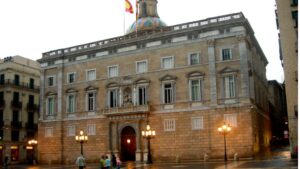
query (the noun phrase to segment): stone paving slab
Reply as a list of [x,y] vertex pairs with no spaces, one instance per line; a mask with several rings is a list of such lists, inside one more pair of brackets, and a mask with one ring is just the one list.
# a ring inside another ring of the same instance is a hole
[[[282,159],[274,159],[272,160],[260,160],[238,161],[230,161],[226,163],[222,162],[200,162],[178,163],[155,163],[151,165],[140,163],[129,163],[123,164],[122,169],[298,169],[298,160]],[[76,165],[38,165],[34,166],[18,165],[12,165],[7,169],[77,169]],[[98,164],[88,164],[87,169],[99,169]],[[2,169],[4,168],[0,167]]]

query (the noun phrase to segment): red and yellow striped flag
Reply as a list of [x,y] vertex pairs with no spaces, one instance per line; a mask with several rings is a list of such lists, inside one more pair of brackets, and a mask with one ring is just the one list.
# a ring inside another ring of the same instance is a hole
[[132,4],[128,1],[130,0],[125,0],[125,11],[131,13],[132,15],[134,11],[133,10]]

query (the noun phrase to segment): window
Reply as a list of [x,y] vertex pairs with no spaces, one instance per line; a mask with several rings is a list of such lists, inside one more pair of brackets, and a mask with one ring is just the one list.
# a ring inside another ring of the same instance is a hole
[[45,137],[53,137],[53,128],[51,127],[46,127],[45,130]]
[[87,96],[86,103],[86,110],[89,111],[94,111],[95,109],[95,103],[96,103],[95,101],[96,97],[96,93],[94,92],[89,92],[88,94],[87,92],[86,98]]
[[113,65],[115,66],[109,66],[108,69],[108,77],[112,78],[113,77],[117,77],[118,75],[118,65]]
[[20,85],[20,76],[16,74],[15,73],[14,80],[14,84],[18,86]]
[[48,77],[47,84],[48,82],[48,86],[54,86],[54,78],[55,77],[52,76]]
[[294,21],[294,27],[297,28],[298,26],[298,11],[296,10],[297,11],[292,11],[292,17]]
[[168,56],[170,57],[163,57],[161,61],[162,63],[161,67],[163,68],[161,69],[170,69],[174,67],[174,57],[172,56]]
[[5,82],[5,74],[1,74],[0,77],[0,83],[2,86]]
[[164,122],[164,131],[175,131],[175,119],[165,119]]
[[138,88],[137,93],[138,91],[137,98],[137,104],[140,105],[147,105],[147,100],[148,102],[147,97],[147,92],[148,94],[147,86],[138,86]]
[[237,127],[237,115],[235,114],[224,114],[224,122],[232,127]]
[[191,55],[190,53],[188,58],[189,60],[188,61],[189,65],[195,65],[200,63],[200,61],[199,54],[197,53],[191,53]]
[[67,126],[67,136],[75,136],[75,130],[76,132],[75,128],[76,129],[74,125],[70,126]]
[[90,70],[87,70],[86,75],[86,79],[87,81],[91,81],[96,79],[96,70],[94,69]]
[[112,108],[117,107],[118,105],[118,100],[119,96],[118,98],[119,89],[117,88],[113,89],[109,89],[109,95],[108,93],[109,99],[108,97],[109,107]]
[[174,86],[172,82],[165,82],[167,83],[163,83],[163,103],[168,104],[173,103],[174,101]]
[[291,0],[291,6],[297,6],[298,4],[298,0]]
[[199,130],[204,128],[203,125],[203,117],[202,116],[200,117],[192,117],[191,119],[192,125],[191,123],[192,127],[192,130]]
[[94,124],[88,124],[87,127],[87,135],[96,135],[96,125]]
[[32,89],[34,89],[34,79],[30,78],[29,84],[29,88]]
[[227,60],[231,60],[232,59],[231,50],[230,48],[225,48],[227,49],[222,49],[222,54],[221,52],[222,56],[222,60],[225,60],[223,61]]
[[136,64],[136,73],[142,73],[147,72],[147,61],[145,60],[143,61],[137,61]]
[[202,99],[202,80],[200,79],[191,79],[193,80],[189,80],[190,97],[190,101],[201,101]]
[[223,86],[224,98],[235,98],[236,96],[235,81],[235,76],[233,75],[229,75],[224,77],[223,78]]
[[70,83],[74,83],[75,81],[75,74],[73,71],[72,73],[68,73],[67,78],[67,82]]
[[67,96],[67,112],[70,113],[74,113],[75,112],[75,108],[76,104],[75,94],[71,94]]
[[15,142],[19,141],[19,132],[20,134],[19,130],[12,130],[11,133],[11,141],[17,141]]
[[48,97],[47,100],[46,105],[47,103],[46,108],[46,115],[50,115],[48,116],[54,115],[54,97],[50,96],[52,97]]

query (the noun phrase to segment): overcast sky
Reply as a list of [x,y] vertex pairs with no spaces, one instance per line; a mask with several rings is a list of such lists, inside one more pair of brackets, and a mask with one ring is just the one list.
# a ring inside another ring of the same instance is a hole
[[[119,36],[124,35],[124,17],[126,30],[135,19],[135,15],[127,13],[124,15],[124,0],[0,0],[0,58],[17,55],[36,60],[42,57],[42,53],[58,49]],[[212,1],[208,0],[158,0],[158,13],[161,19],[168,25],[174,25],[192,21],[200,20],[212,17],[239,12],[243,12],[253,28],[256,37],[269,62],[267,69],[267,76],[268,80],[276,80],[280,82],[284,80],[281,64],[279,59],[278,38],[278,32],[276,27],[275,14],[275,0],[216,0]],[[135,5],[135,0],[130,0],[134,7]]]

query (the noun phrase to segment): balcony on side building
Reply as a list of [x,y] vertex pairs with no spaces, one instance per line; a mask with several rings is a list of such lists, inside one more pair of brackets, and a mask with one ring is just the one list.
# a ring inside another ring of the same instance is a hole
[[103,114],[106,115],[118,115],[127,114],[144,113],[148,113],[150,110],[150,105],[129,105],[127,106],[123,106],[110,108],[106,108],[103,110]]
[[3,128],[4,126],[4,121],[2,119],[0,122],[0,128]]
[[0,100],[0,109],[4,109],[5,107],[5,100],[1,99],[3,100]]
[[11,128],[16,129],[21,129],[22,127],[22,122],[18,121],[11,121]]
[[30,112],[35,112],[39,110],[39,106],[37,104],[29,103],[27,105],[27,111]]
[[26,130],[32,130],[37,131],[38,125],[34,123],[29,122],[31,123],[27,122],[25,125]]
[[22,109],[22,102],[18,101],[13,101],[15,100],[11,101],[11,108],[14,109]]
[[6,87],[8,86],[24,90],[30,90],[30,91],[38,93],[40,88],[38,88],[40,87],[35,85],[31,83],[29,83],[21,82],[10,79],[6,79],[2,81],[0,81],[0,88],[2,87]]

